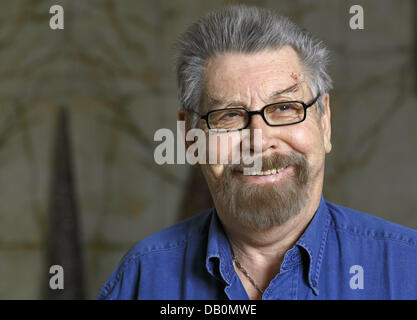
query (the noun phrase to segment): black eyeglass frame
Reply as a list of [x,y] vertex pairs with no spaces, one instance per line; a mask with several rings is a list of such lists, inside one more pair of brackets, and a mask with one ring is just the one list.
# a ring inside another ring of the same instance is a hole
[[[250,111],[243,107],[239,107],[218,109],[212,110],[208,112],[208,113],[204,115],[200,115],[200,119],[205,119],[206,123],[209,130],[215,130],[219,132],[229,132],[240,131],[247,128],[250,124],[252,116],[257,114],[261,115],[265,123],[269,126],[274,127],[292,125],[297,124],[303,122],[306,118],[307,112],[307,108],[313,106],[317,101],[321,94],[319,93],[310,103],[306,104],[305,102],[297,100],[291,101],[284,101],[270,104],[266,105],[260,110]],[[240,129],[234,129],[230,130],[222,129],[211,129],[209,123],[208,118],[211,113],[219,111],[223,111],[224,110],[245,110],[248,115],[248,120],[246,126]],[[288,104],[289,103],[299,103],[303,106],[304,110],[304,115],[302,119],[294,122],[282,124],[269,124],[265,116],[264,111],[267,107],[284,104]]]

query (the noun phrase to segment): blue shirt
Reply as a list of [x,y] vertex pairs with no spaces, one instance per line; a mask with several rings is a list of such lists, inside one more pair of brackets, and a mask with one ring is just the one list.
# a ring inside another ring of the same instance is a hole
[[[333,204],[325,200],[322,196],[319,206],[310,224],[295,245],[285,254],[280,271],[270,283],[263,295],[263,299],[269,300],[276,299],[417,299],[417,231],[385,221],[379,218]],[[248,299],[248,296],[232,264],[230,245],[214,208],[152,235],[136,243],[125,256],[99,292],[97,299]]]

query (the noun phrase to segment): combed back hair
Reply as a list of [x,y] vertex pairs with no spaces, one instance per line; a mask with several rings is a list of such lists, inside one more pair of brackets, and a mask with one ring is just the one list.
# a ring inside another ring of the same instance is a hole
[[[306,31],[302,29],[288,19],[274,11],[262,8],[242,5],[233,5],[207,14],[189,27],[179,38],[174,47],[176,52],[175,61],[181,109],[191,111],[191,127],[195,127],[199,118],[198,114],[204,88],[204,73],[207,62],[211,57],[224,53],[239,53],[250,54],[272,49],[279,49],[285,46],[291,46],[298,54],[306,81],[313,95],[322,94],[322,96],[332,89],[332,81],[326,69],[329,58],[329,53],[323,43]],[[324,114],[324,104],[319,98],[318,109],[319,114]]]

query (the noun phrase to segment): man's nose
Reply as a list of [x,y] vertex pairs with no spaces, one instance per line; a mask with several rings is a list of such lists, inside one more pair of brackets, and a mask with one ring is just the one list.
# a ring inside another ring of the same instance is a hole
[[[255,143],[261,143],[261,147],[262,153],[271,148],[276,148],[275,140],[276,142],[276,132],[279,127],[272,127],[267,124],[264,120],[261,114],[253,114],[248,129],[250,129],[250,134],[251,132],[250,139],[251,139],[250,143],[252,152],[255,148]],[[260,141],[255,139],[254,129],[260,130],[261,136]]]

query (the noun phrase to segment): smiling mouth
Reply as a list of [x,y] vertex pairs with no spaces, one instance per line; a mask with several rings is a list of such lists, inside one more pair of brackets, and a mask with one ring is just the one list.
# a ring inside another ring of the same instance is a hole
[[278,174],[282,171],[286,169],[288,166],[288,165],[283,167],[271,169],[269,170],[253,171],[246,174],[244,175],[249,176],[266,176]]

